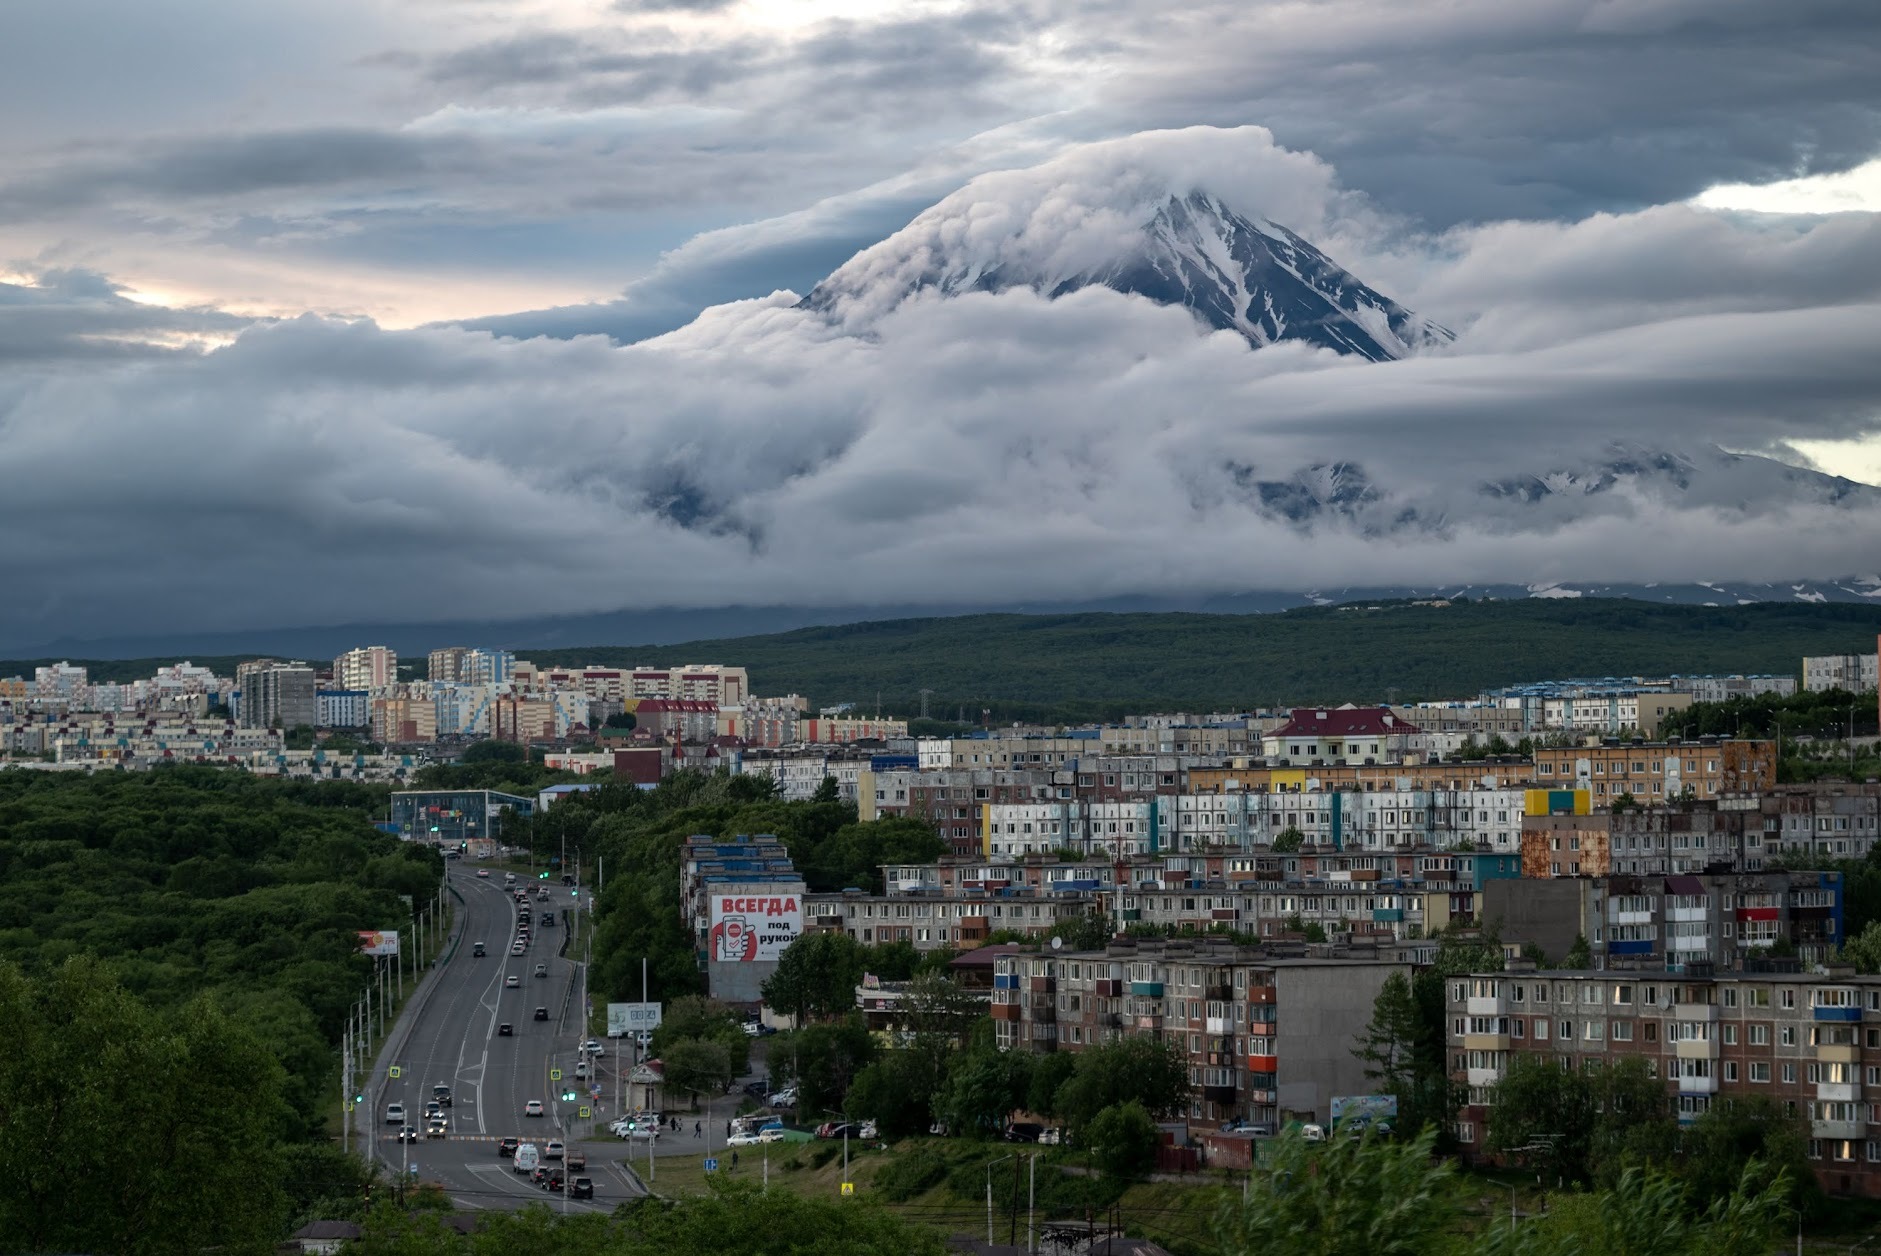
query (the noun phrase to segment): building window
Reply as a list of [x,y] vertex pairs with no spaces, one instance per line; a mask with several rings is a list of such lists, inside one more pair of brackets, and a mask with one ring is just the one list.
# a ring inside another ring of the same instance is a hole
[[1749,1067],[1749,1082],[1754,1083],[1768,1083],[1770,1079],[1770,1064],[1766,1062],[1750,1062]]

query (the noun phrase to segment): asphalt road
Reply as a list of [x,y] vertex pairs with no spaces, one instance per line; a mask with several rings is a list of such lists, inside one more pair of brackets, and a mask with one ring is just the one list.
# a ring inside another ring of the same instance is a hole
[[[440,1184],[462,1207],[509,1209],[541,1201],[556,1209],[609,1211],[620,1202],[643,1192],[620,1166],[622,1143],[606,1138],[584,1144],[595,1200],[568,1200],[530,1184],[497,1152],[501,1138],[514,1135],[541,1148],[552,1138],[571,1143],[572,1130],[588,1131],[602,1114],[596,1107],[585,1121],[578,1115],[589,1082],[574,1080],[584,1020],[581,964],[557,955],[568,929],[560,915],[579,901],[558,880],[530,883],[534,939],[520,958],[510,954],[519,912],[498,871],[478,879],[475,865],[451,860],[448,876],[461,896],[459,944],[434,975],[435,981],[398,1048],[380,1059],[369,1098],[371,1147],[393,1178],[417,1165],[416,1180]],[[407,1121],[423,1132],[425,1107],[439,1082],[452,1088],[449,1137],[401,1143],[384,1119],[388,1103],[403,1102]],[[523,1115],[529,1100],[543,1101],[544,1116]],[[559,915],[554,927],[542,927],[540,915],[551,908]],[[475,958],[472,944],[485,942],[488,955]],[[534,891],[546,884],[551,897],[538,902]],[[574,1103],[559,1098],[568,1089],[581,1095]],[[537,1007],[547,1008],[547,1021],[534,1020]],[[513,1027],[512,1037],[498,1034],[505,1021]],[[534,976],[536,964],[546,964],[547,976]],[[388,1076],[395,1063],[400,1077]]]

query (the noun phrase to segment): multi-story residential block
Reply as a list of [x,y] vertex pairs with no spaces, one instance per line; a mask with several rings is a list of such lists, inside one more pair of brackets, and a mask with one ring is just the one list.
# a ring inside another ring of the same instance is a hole
[[1590,1072],[1635,1057],[1664,1082],[1682,1123],[1694,1120],[1720,1098],[1766,1098],[1809,1122],[1807,1156],[1823,1187],[1838,1194],[1881,1195],[1881,977],[1855,975],[1851,969],[1722,973],[1702,963],[1626,972],[1534,971],[1532,965],[1512,961],[1507,971],[1455,977],[1445,984],[1450,1076],[1468,1093],[1454,1132],[1466,1149],[1482,1146],[1497,1084],[1518,1052],[1539,1056],[1573,1070]]
[[371,694],[364,690],[340,689],[316,689],[316,726],[326,728],[364,728],[371,724]]
[[1740,697],[1752,697],[1768,694],[1788,696],[1797,693],[1797,681],[1795,675],[1779,675],[1760,674],[1750,675],[1672,677],[1673,692],[1689,693],[1694,702],[1717,703]]
[[700,970],[706,975],[709,997],[736,1004],[755,1004],[762,1000],[762,983],[775,973],[779,956],[805,929],[805,887],[781,841],[769,834],[721,840],[708,835],[690,836],[681,852],[680,895],[682,922],[695,940]]
[[1333,1096],[1369,1093],[1373,1088],[1353,1050],[1381,986],[1394,972],[1409,976],[1410,964],[1389,956],[1280,957],[1255,948],[1185,940],[1131,942],[1122,938],[1104,950],[1019,953],[996,958],[991,1009],[997,1041],[1004,1050],[1077,1051],[1125,1036],[1148,1036],[1173,1043],[1187,1059],[1195,1091],[1189,1116],[1212,1122],[1237,1117],[1276,1126],[1284,1119],[1329,1120]]
[[918,950],[968,949],[984,945],[994,933],[1005,931],[1043,939],[1058,925],[1091,913],[1095,896],[1087,892],[1053,892],[1014,887],[952,892],[905,891],[877,896],[859,890],[810,894],[806,900],[806,926],[825,931],[842,931],[862,943],[908,942]]
[[1417,725],[1401,719],[1388,708],[1357,708],[1350,705],[1334,709],[1296,708],[1287,723],[1261,737],[1262,755],[1285,766],[1328,764],[1378,764],[1400,761],[1409,753],[1425,749],[1424,731]]
[[437,703],[424,686],[405,686],[406,692],[395,692],[387,696],[372,698],[370,706],[371,734],[374,741],[384,744],[415,744],[435,741],[438,736]]
[[1703,962],[1731,971],[1768,956],[1766,950],[1781,938],[1808,962],[1828,960],[1842,940],[1842,879],[1840,873],[1770,871],[1693,874],[1618,874],[1596,877],[1496,880],[1485,886],[1483,920],[1498,927],[1504,942],[1534,943],[1553,959],[1565,956],[1578,938],[1587,941],[1595,969],[1648,968]]
[[494,839],[501,836],[504,815],[513,814],[527,818],[535,813],[536,799],[492,790],[424,790],[394,792],[390,799],[390,822],[398,833],[411,840],[454,846],[460,841]]
[[251,728],[275,727],[286,731],[299,727],[314,727],[318,721],[316,678],[312,668],[301,662],[283,663],[268,658],[239,664],[236,679],[240,697],[236,716],[238,725]]
[[1815,656],[1805,656],[1802,662],[1803,689],[1810,691],[1837,689],[1855,693],[1876,689],[1878,682],[1877,658],[1881,651],[1881,641],[1876,652]]
[[813,747],[803,746],[772,750],[761,748],[748,749],[739,757],[737,770],[744,774],[769,776],[777,782],[780,797],[794,802],[813,798],[826,776],[835,779],[841,800],[857,803],[861,777],[870,771],[873,755],[869,749],[851,746]]
[[339,690],[369,691],[382,689],[398,683],[398,664],[396,652],[386,646],[368,646],[349,650],[337,657],[333,664],[333,688]]
[[427,679],[434,683],[456,684],[477,686],[508,685],[514,680],[517,664],[513,652],[500,649],[472,647],[448,647],[431,651],[427,657]]
[[1773,741],[1705,738],[1688,741],[1653,742],[1612,740],[1578,746],[1537,748],[1534,753],[1535,779],[1540,787],[1590,789],[1596,808],[1626,796],[1646,804],[1680,797],[1715,798],[1722,794],[1760,791],[1776,784],[1776,749]]

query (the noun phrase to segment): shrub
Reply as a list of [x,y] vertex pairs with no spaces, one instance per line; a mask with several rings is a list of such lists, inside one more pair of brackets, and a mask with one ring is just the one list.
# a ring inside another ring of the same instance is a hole
[[833,1142],[814,1150],[810,1156],[810,1162],[816,1168],[823,1168],[840,1154],[841,1148]]

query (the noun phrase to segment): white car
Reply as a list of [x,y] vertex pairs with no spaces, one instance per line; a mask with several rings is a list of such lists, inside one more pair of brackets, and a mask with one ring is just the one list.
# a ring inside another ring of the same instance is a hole
[[880,1135],[877,1123],[871,1120],[863,1122],[857,1132],[857,1137],[867,1140],[877,1139]]
[[595,1039],[591,1038],[584,1043],[582,1049],[587,1053],[591,1055],[599,1055],[603,1053],[605,1049],[602,1043]]
[[726,1145],[730,1147],[743,1147],[759,1145],[764,1141],[757,1133],[735,1133],[727,1141]]
[[542,1117],[544,1113],[544,1106],[542,1101],[533,1099],[526,1102],[524,1113],[525,1117]]
[[563,1159],[565,1152],[564,1144],[560,1141],[552,1140],[546,1144],[544,1151],[545,1158],[551,1160]]
[[404,1104],[395,1102],[387,1106],[384,1123],[394,1125],[403,1125],[405,1118]]
[[513,974],[506,977],[505,984],[506,988],[519,988],[519,977]]
[[774,1143],[784,1141],[785,1136],[783,1128],[773,1127],[768,1127],[757,1131],[756,1137],[760,1143]]
[[479,868],[476,873],[477,878],[488,879],[489,875],[489,871],[483,868]]

